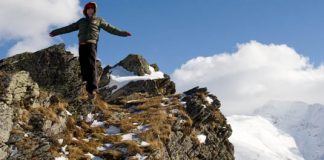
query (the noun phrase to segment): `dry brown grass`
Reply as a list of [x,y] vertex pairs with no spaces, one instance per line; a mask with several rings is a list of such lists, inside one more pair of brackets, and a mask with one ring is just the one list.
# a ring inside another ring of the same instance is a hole
[[116,143],[116,147],[121,148],[127,148],[128,154],[129,155],[136,155],[136,153],[142,154],[143,152],[143,151],[138,144],[134,141],[121,141],[123,142]]
[[0,77],[7,75],[6,74],[5,72],[1,71],[0,72]]
[[213,111],[214,115],[217,120],[221,125],[225,125],[226,123],[226,119],[222,113],[221,113],[219,109],[215,110],[217,111]]
[[20,150],[27,150],[31,149],[39,143],[37,142],[32,138],[30,137],[24,137],[23,139],[15,143],[15,146]]
[[89,131],[87,132],[92,133],[105,133],[105,129],[101,127],[91,127]]
[[[121,135],[105,135],[105,128],[99,127],[90,127],[90,124],[83,121],[76,123],[77,116],[68,116],[67,123],[67,130],[59,136],[64,139],[64,140],[62,145],[57,144],[51,147],[51,152],[56,155],[59,155],[61,147],[68,144],[67,151],[70,152],[69,157],[71,159],[83,159],[88,157],[83,155],[89,152],[102,158],[107,159],[120,159],[124,156],[122,152],[117,149],[109,149],[105,151],[98,151],[97,147],[101,146],[106,143],[110,143],[114,145],[114,148],[128,148],[128,156],[139,154],[160,150],[164,147],[163,143],[167,143],[170,139],[171,130],[171,126],[175,121],[179,117],[185,121],[184,125],[186,130],[188,127],[188,133],[192,125],[192,121],[180,103],[179,98],[175,96],[167,97],[169,98],[167,106],[161,106],[163,96],[141,98],[138,102],[132,97],[122,100],[125,104],[131,105],[129,104],[138,105],[136,109],[144,111],[139,113],[128,114],[130,111],[122,105],[109,104],[102,100],[99,95],[95,100],[96,113],[100,113],[100,121],[106,121],[106,126],[113,125],[120,128],[122,133],[129,133],[135,131],[141,140],[148,142],[150,145],[142,148],[136,141],[121,141]],[[58,113],[55,111],[60,111],[57,106],[50,106],[51,110],[46,112],[41,109],[38,111],[55,120],[55,116],[51,113]],[[137,123],[140,125],[149,125],[149,129],[142,132],[137,130],[136,127],[138,127],[132,123]],[[177,117],[169,117],[169,112],[173,109],[178,109]],[[111,116],[117,113],[121,113],[122,119]],[[82,140],[83,138],[91,136],[89,142]],[[72,140],[73,136],[78,139],[78,141]],[[76,124],[78,124],[81,128],[76,127]],[[143,95],[137,95],[138,98]],[[134,101],[129,102],[129,100],[134,100]]]
[[57,145],[53,146],[55,145],[52,145],[49,150],[50,153],[55,157],[59,157],[60,155],[60,150],[58,146]]
[[121,124],[120,126],[121,132],[126,133],[136,128],[137,127],[133,125],[133,121],[137,121],[131,118],[132,119],[125,118],[127,119],[122,119],[120,123]]
[[123,153],[121,151],[117,150],[109,150],[102,152],[97,155],[105,159],[110,160],[118,160],[122,158],[123,157]]
[[13,129],[9,132],[12,134],[24,134],[24,131],[23,130],[14,128],[15,129]]
[[161,107],[161,102],[163,97],[161,96],[156,96],[158,97],[154,97],[146,99],[143,104],[136,107],[139,110],[146,110],[150,108],[156,108]]
[[83,121],[82,120],[80,125],[82,129],[86,131],[86,132],[90,130],[90,128],[91,128],[89,124]]
[[68,158],[71,159],[77,159],[84,158],[84,152],[77,146],[70,146],[69,148],[68,146],[69,153]]
[[26,123],[29,119],[31,114],[34,113],[36,113],[44,115],[45,118],[54,122],[58,122],[58,115],[65,110],[66,103],[63,103],[59,102],[59,103],[48,106],[50,107],[45,107],[29,108],[29,110],[24,110],[23,113],[20,118],[21,121]]
[[143,152],[153,152],[157,150],[162,150],[160,149],[164,146],[163,143],[159,140],[157,139],[149,142],[150,144],[150,145],[146,147],[142,147]]
[[139,137],[144,140],[150,142],[155,141],[153,140],[159,139],[163,141],[163,142],[167,142],[169,140],[169,136],[171,132],[171,126],[170,119],[167,114],[166,111],[152,108],[150,109],[139,117],[138,116],[138,120],[141,117],[145,124],[149,124],[150,128],[150,129],[146,131],[139,134]]
[[67,118],[67,120],[66,125],[68,130],[72,130],[72,129],[76,128],[76,121],[74,117],[70,116]]
[[122,139],[120,135],[107,135],[109,136],[105,136],[103,139],[103,143],[110,143],[114,144],[120,142]]
[[97,149],[97,147],[101,146],[101,142],[100,142],[96,140],[91,139],[89,142],[86,142],[82,141],[81,147],[79,144],[79,146],[85,153],[89,152],[93,154],[97,154],[96,155],[100,152]]
[[28,110],[24,109],[23,109],[22,113],[18,116],[21,116],[19,118],[21,122],[28,123],[30,117],[29,112]]

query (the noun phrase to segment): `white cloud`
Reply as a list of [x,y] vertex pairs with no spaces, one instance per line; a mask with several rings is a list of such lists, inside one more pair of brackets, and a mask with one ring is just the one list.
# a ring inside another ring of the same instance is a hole
[[172,79],[176,82],[178,91],[183,91],[198,85],[202,87],[208,87],[209,91],[218,96],[222,103],[222,109],[227,115],[236,114],[247,114],[271,100],[300,101],[304,101],[310,103],[324,103],[323,94],[324,96],[324,66],[315,67],[309,62],[308,58],[299,54],[293,49],[285,45],[263,44],[254,41],[248,43],[238,45],[238,51],[234,53],[225,53],[219,54],[209,57],[198,57],[190,60],[184,64],[172,74]]
[[9,56],[25,51],[35,51],[42,48],[46,47],[53,43],[54,39],[49,37],[48,34],[50,27],[55,26],[61,26],[69,24],[77,20],[81,15],[81,9],[79,5],[79,0],[11,0],[2,0],[0,3],[0,43],[13,40],[18,42],[7,52]]
[[72,44],[74,45],[67,46],[66,50],[71,52],[75,57],[78,57],[79,55],[78,46],[79,48],[78,44]]

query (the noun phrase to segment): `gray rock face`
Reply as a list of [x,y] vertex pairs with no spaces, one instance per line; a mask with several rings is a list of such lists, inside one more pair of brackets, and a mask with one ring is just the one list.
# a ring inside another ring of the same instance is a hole
[[[85,87],[81,82],[79,62],[71,53],[65,51],[64,44],[60,44],[32,53],[23,53],[0,61],[0,159],[14,160],[19,159],[51,159],[62,156],[71,159],[89,159],[87,152],[104,159],[134,159],[140,155],[149,160],[162,159],[194,159],[215,159],[230,160],[234,159],[234,149],[228,138],[232,132],[231,128],[219,109],[220,103],[216,96],[209,93],[206,88],[194,88],[182,94],[175,94],[175,83],[171,81],[169,76],[165,74],[163,78],[158,79],[133,81],[118,89],[103,87],[108,85],[110,81],[110,73],[112,67],[108,66],[102,69],[98,61],[98,69],[100,78],[99,85],[102,89],[95,99],[88,99]],[[138,75],[150,74],[149,63],[140,55],[130,55],[117,64]],[[132,140],[124,141],[122,136],[133,132]],[[113,125],[120,134],[107,134]],[[198,136],[206,136],[206,141],[200,142]],[[160,69],[156,64],[153,67],[156,71]],[[111,144],[108,148],[105,144]]]
[[29,73],[24,71],[19,72],[11,75],[11,74],[7,75],[2,72],[2,76],[1,76],[0,80],[5,80],[2,83],[1,87],[6,87],[0,89],[3,91],[0,95],[0,148],[0,152],[3,152],[2,157],[0,155],[0,160],[6,156],[5,151],[8,147],[5,143],[7,142],[10,136],[10,133],[13,127],[14,112],[17,103],[29,101],[39,96],[39,88],[37,84],[30,79]]
[[[187,135],[182,129],[186,127],[180,127],[176,125],[173,126],[173,131],[171,135],[171,139],[167,146],[169,153],[169,157],[172,157],[172,159],[212,159],[233,160],[234,150],[233,146],[228,139],[232,133],[232,130],[230,125],[226,123],[226,118],[221,114],[219,110],[220,104],[216,97],[208,93],[206,88],[195,87],[195,88],[185,92],[182,101],[186,102],[186,110],[193,122],[192,128],[190,128],[195,134],[196,137],[193,138]],[[199,135],[207,136],[204,143],[198,142],[195,138]],[[206,97],[210,97],[214,101],[211,103],[206,101]]]
[[140,55],[134,54],[130,54],[124,59],[117,64],[117,65],[121,66],[127,70],[136,74],[136,75],[143,76],[145,74],[149,74],[152,72],[149,69],[150,64]]
[[5,156],[6,158],[8,154],[7,153],[8,146],[5,144],[9,138],[10,134],[10,132],[12,129],[13,124],[12,119],[13,112],[12,108],[9,108],[8,105],[2,102],[0,102],[0,159],[5,159]]
[[[80,87],[81,81],[80,76],[81,74],[79,65],[78,58],[73,56],[69,51],[65,51],[65,44],[59,44],[48,48],[38,51],[34,53],[25,53],[13,56],[6,59],[0,60],[0,66],[1,70],[8,73],[12,73],[17,72],[23,70],[28,72],[33,80],[41,87],[54,92],[60,93],[64,96],[69,97],[73,97]],[[102,71],[100,62],[98,60],[98,72],[100,76]]]

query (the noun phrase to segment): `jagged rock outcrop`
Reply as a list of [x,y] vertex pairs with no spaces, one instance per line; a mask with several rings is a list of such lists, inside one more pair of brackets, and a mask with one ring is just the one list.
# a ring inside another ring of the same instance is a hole
[[[0,159],[53,159],[57,158],[66,159],[153,159],[215,159],[230,160],[234,159],[233,154],[234,149],[228,138],[232,132],[231,128],[219,109],[220,103],[216,96],[208,93],[207,89],[197,87],[183,93],[175,93],[175,84],[168,75],[162,73],[156,64],[149,64],[141,55],[130,55],[112,67],[108,66],[102,69],[98,60],[98,68],[100,79],[100,93],[94,100],[88,100],[85,88],[81,81],[79,63],[77,58],[65,50],[64,44],[60,44],[32,53],[23,53],[0,61]],[[121,81],[115,74],[124,74],[126,81]]]
[[[69,52],[65,51],[65,44],[60,44],[49,48],[38,51],[34,53],[25,53],[10,57],[6,59],[0,60],[0,65],[1,71],[4,71],[8,73],[14,73],[20,71],[25,71],[29,73],[31,78],[41,87],[48,90],[55,92],[67,97],[73,97],[77,95],[74,91],[81,84],[79,63],[76,57],[75,57]],[[102,71],[100,61],[98,61],[99,75]]]
[[[108,66],[103,69],[103,73],[99,82],[100,92],[106,101],[114,101],[120,97],[128,96],[137,93],[147,93],[153,96],[175,94],[175,85],[173,81],[171,81],[169,75],[164,74],[163,78],[154,79],[150,79],[131,81],[124,86],[118,89],[112,94],[112,91],[116,89],[116,86],[108,86],[111,80],[110,75],[115,68],[121,67],[125,69],[130,72],[134,73],[135,76],[141,76],[148,75],[159,70],[158,66],[155,64],[150,65],[142,56],[138,55],[130,54],[124,59],[112,67]],[[150,71],[150,67],[152,68]]]
[[117,64],[115,65],[121,66],[127,70],[132,72],[139,76],[142,76],[146,74],[150,74],[151,72],[149,68],[149,64],[141,55],[131,54]]

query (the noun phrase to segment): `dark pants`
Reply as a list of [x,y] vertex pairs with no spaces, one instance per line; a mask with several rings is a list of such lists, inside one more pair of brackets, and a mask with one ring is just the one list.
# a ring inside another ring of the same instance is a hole
[[79,60],[81,68],[82,81],[86,81],[87,82],[86,86],[86,90],[91,93],[98,88],[97,79],[96,59],[97,46],[96,44],[88,43],[86,44],[79,45]]

